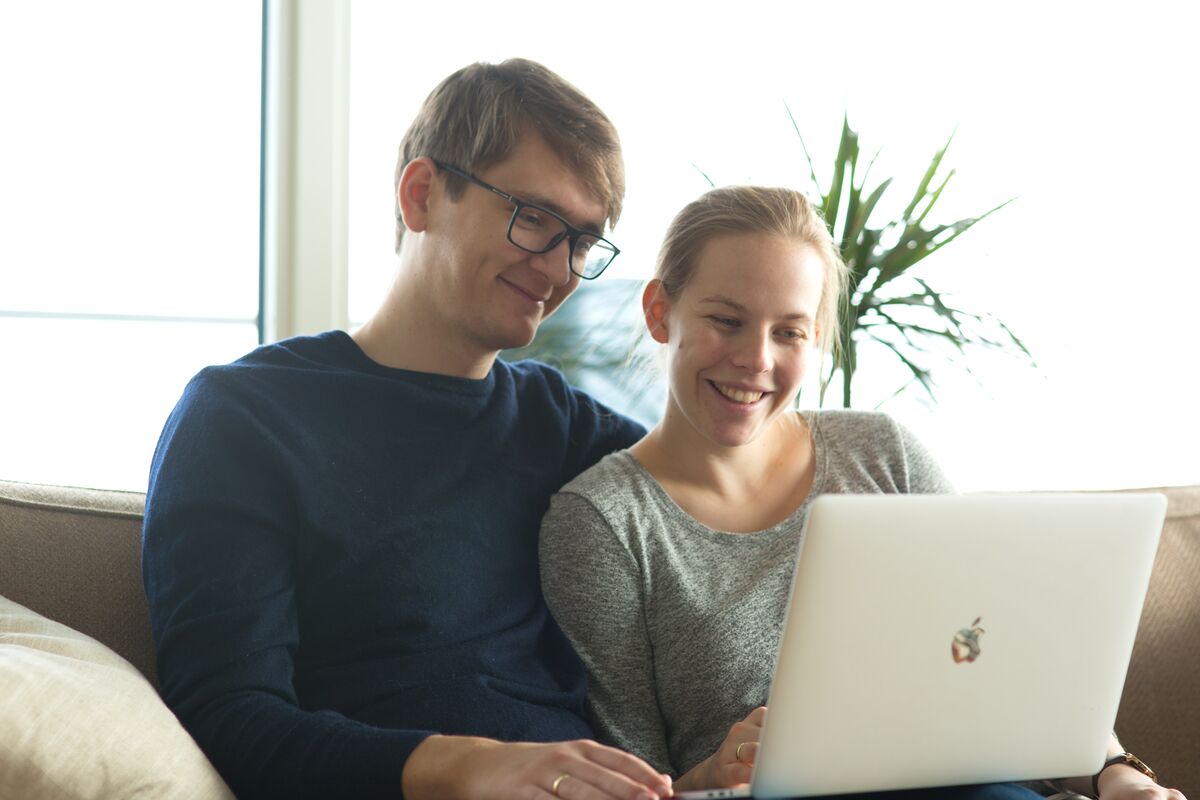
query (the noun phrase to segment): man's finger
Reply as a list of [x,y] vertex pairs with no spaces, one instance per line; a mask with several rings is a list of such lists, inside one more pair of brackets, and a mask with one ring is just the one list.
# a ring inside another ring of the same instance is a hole
[[666,791],[661,796],[669,796],[670,778],[659,773],[641,759],[617,749],[595,744],[583,750],[585,757],[596,764],[626,776],[649,787],[663,787]]
[[659,796],[653,792],[645,785],[633,780],[627,776],[586,760],[581,760],[574,766],[568,777],[559,782],[556,796],[564,800],[653,800]]

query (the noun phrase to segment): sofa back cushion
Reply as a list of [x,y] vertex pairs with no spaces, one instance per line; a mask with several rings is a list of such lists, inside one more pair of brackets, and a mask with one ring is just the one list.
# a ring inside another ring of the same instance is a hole
[[1159,489],[1168,497],[1168,511],[1116,722],[1116,731],[1126,749],[1138,755],[1158,771],[1164,784],[1181,789],[1187,797],[1200,798],[1200,486]]
[[66,488],[0,481],[0,594],[47,617],[101,641],[131,663],[157,687],[148,610],[140,572],[140,537],[145,495],[139,493]]

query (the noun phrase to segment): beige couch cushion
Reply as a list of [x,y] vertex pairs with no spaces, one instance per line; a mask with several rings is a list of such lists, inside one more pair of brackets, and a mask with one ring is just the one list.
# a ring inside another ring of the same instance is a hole
[[1116,723],[1116,731],[1126,749],[1142,757],[1159,772],[1164,784],[1181,789],[1190,798],[1200,798],[1200,486],[1158,489],[1168,497],[1167,514]]
[[228,788],[143,675],[128,662],[98,642],[0,596],[0,798],[232,798]]

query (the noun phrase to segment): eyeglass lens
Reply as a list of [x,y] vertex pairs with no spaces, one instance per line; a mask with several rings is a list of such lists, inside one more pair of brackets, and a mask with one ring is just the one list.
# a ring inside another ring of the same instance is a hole
[[[510,238],[514,244],[532,252],[544,252],[560,242],[568,230],[563,221],[534,207],[522,204],[515,211],[509,233]],[[576,239],[571,255],[571,270],[585,278],[595,277],[602,272],[616,255],[612,247],[605,241],[594,235],[583,233]]]

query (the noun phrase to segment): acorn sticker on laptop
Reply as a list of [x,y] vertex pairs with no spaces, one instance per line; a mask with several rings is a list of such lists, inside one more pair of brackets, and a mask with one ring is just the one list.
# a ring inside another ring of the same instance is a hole
[[955,635],[952,644],[952,656],[956,664],[965,661],[969,663],[973,662],[979,657],[981,650],[978,637],[985,632],[979,625],[982,617],[977,617],[969,628],[960,629]]

